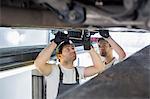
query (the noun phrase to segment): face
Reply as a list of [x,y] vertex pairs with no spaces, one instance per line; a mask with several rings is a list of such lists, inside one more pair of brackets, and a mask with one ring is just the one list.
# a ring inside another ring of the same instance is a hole
[[69,45],[65,45],[62,50],[62,54],[59,56],[64,59],[62,60],[70,61],[74,61],[76,58],[76,54],[74,45],[70,44]]
[[108,42],[106,41],[104,41],[102,40],[98,42],[99,49],[100,53],[101,56],[106,57],[111,49],[111,48]]

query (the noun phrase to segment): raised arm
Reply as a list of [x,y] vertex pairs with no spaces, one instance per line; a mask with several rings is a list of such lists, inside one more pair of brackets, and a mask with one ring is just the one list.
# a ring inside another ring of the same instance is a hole
[[126,56],[126,55],[122,47],[111,38],[111,36],[110,36],[107,38],[104,39],[107,40],[111,46],[116,52],[119,56],[120,61],[121,60],[125,58]]
[[121,60],[125,58],[126,56],[125,52],[124,51],[119,44],[114,41],[109,34],[109,31],[108,30],[104,30],[100,32],[100,34],[104,39],[108,41],[111,46],[116,52],[119,56],[120,61]]
[[84,76],[87,77],[94,75],[103,71],[104,69],[104,65],[100,57],[92,47],[89,52],[93,62],[93,66],[87,67],[85,68],[84,72]]
[[53,52],[57,45],[56,42],[55,44],[53,40],[48,46],[41,51],[35,60],[34,63],[38,70],[44,75],[49,75],[51,72],[52,68],[52,64],[48,64],[47,62],[50,58]]
[[55,37],[51,43],[44,49],[41,51],[34,62],[34,63],[37,68],[42,74],[47,76],[48,75],[50,74],[52,70],[52,65],[54,64],[48,64],[47,62],[50,58],[54,50],[57,46],[58,45],[63,41],[68,39],[67,38],[65,34],[59,31],[58,31],[56,35],[55,36]]

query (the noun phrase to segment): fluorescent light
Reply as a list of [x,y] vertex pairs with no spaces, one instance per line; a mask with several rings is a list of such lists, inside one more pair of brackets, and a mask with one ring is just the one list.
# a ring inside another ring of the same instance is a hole
[[21,34],[19,38],[19,41],[22,42],[25,40],[25,34]]
[[14,30],[10,31],[7,33],[7,40],[11,43],[15,45],[19,44],[19,38],[20,36],[18,32]]
[[68,34],[68,30],[67,32],[65,29],[64,34]]

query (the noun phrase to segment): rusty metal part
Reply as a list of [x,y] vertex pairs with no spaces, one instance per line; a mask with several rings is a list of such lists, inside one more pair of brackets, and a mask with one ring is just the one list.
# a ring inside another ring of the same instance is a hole
[[0,18],[0,26],[7,26],[16,27],[14,26],[19,27],[39,27],[37,28],[44,27],[63,27],[76,26],[74,27],[78,26],[81,26],[81,24],[78,24],[74,25],[65,23],[59,20],[52,12],[44,10],[38,9],[40,10],[34,9],[27,9],[23,8],[7,7],[1,7],[0,10],[1,8],[0,12],[1,10],[0,15],[1,13]]

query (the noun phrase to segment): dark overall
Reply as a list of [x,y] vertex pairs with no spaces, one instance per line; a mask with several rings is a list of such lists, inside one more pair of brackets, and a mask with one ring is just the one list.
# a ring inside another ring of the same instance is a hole
[[60,71],[59,80],[60,80],[59,83],[58,92],[57,96],[61,95],[63,93],[69,89],[74,87],[74,86],[79,84],[79,75],[76,67],[73,68],[75,68],[76,78],[76,83],[72,84],[63,84],[63,73],[60,67],[61,66],[58,66]]

